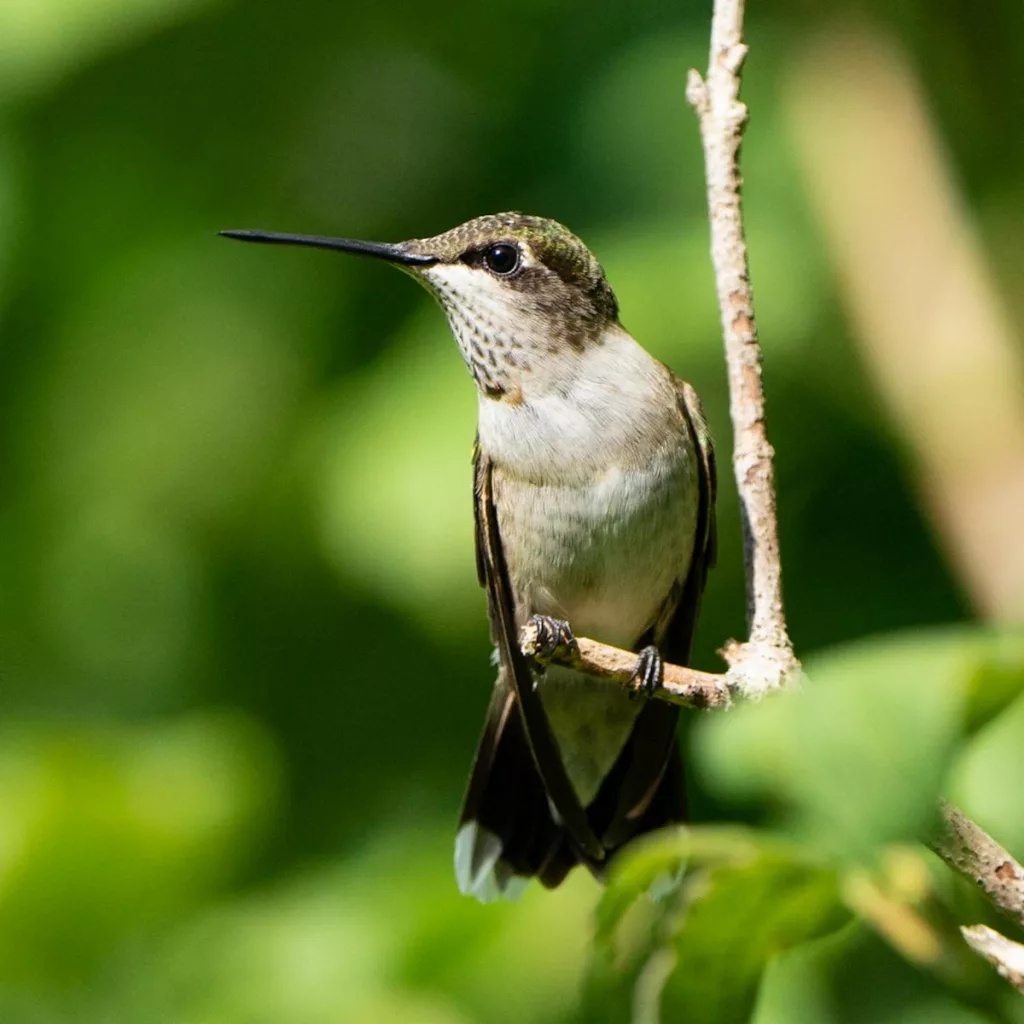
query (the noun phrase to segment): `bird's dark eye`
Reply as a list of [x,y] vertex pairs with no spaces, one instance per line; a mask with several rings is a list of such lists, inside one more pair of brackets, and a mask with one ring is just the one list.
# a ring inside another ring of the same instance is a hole
[[505,276],[510,275],[518,268],[520,260],[520,254],[517,246],[507,243],[497,243],[485,250],[483,256],[486,266],[495,274]]

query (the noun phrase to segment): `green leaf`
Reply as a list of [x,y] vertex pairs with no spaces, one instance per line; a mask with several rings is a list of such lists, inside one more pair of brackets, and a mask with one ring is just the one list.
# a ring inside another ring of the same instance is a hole
[[[588,973],[580,1019],[590,1024],[601,1021],[616,1022],[633,1018],[643,1003],[654,1013],[660,985],[657,973],[664,969],[674,916],[682,900],[678,882],[685,866],[715,861],[747,861],[758,854],[756,840],[745,829],[713,827],[667,829],[635,841],[616,859],[595,912],[595,948]],[[640,979],[653,974],[654,984],[646,984]]]
[[754,1004],[761,975],[769,961],[781,951],[837,929],[848,919],[840,902],[836,874],[831,870],[774,854],[766,854],[745,865],[725,864],[708,870],[689,883],[690,896],[674,943],[675,965],[662,993],[661,1019],[696,1024],[728,1024],[747,1021]]
[[618,859],[612,870],[595,912],[595,944],[609,949],[614,940],[615,934],[633,903],[643,894],[649,892],[659,879],[678,875],[686,863],[685,838],[680,830],[665,830],[659,833],[652,834],[633,844],[625,854]]
[[639,897],[647,895],[657,904],[668,897],[680,879],[684,868],[726,863],[746,863],[767,852],[788,853],[797,850],[790,843],[737,826],[707,825],[663,829],[636,840],[615,860],[598,904],[595,917],[595,941],[598,946],[609,946],[629,909]]
[[811,836],[834,854],[852,859],[870,859],[879,844],[915,838],[926,826],[965,726],[972,727],[998,713],[1021,684],[1022,646],[1019,638],[960,628],[922,631],[845,646],[812,659],[806,666],[808,681],[803,690],[704,721],[697,739],[698,755],[713,787],[738,796],[768,795],[780,803],[799,835]]
[[613,1023],[634,1019],[638,998],[645,986],[641,980],[667,949],[669,937],[669,923],[680,897],[678,886],[672,887],[657,900],[648,894],[658,876],[672,877],[681,867],[684,858],[671,840],[658,839],[639,851],[635,861],[630,858],[614,874],[597,907],[594,949],[585,984],[579,1019],[587,1024]]
[[978,638],[977,660],[968,673],[966,685],[965,730],[970,733],[979,731],[1000,714],[1024,692],[1024,634],[1017,633],[983,635]]
[[[789,866],[797,877],[814,879],[819,894],[827,890],[831,908],[841,917],[834,875],[808,860],[806,851],[778,837],[736,827],[706,826],[666,830],[634,843],[616,862],[596,911],[595,952],[588,977],[581,1019],[589,1022],[657,1019],[658,1004],[665,977],[672,968],[681,915],[685,914],[684,931],[696,905],[708,897],[707,880],[726,870],[764,872],[764,865]],[[747,909],[743,898],[737,898],[735,908],[718,904],[713,914],[739,915],[745,929]],[[810,910],[809,925],[815,931],[820,914],[805,900],[803,904],[788,903],[794,916]],[[665,885],[685,867],[688,872],[680,885]]]

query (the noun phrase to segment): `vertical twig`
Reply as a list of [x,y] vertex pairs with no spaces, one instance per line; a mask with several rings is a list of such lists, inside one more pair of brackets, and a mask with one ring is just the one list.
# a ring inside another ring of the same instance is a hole
[[748,51],[742,39],[744,0],[714,0],[709,67],[705,80],[693,69],[688,77],[687,98],[698,114],[705,157],[712,253],[728,369],[731,417],[733,425],[733,462],[743,521],[747,592],[749,638],[746,643],[729,642],[723,652],[740,687],[748,695],[776,688],[800,670],[788,635],[783,606],[772,449],[767,437],[761,371],[761,360],[742,217],[739,154],[748,111],[739,98],[740,72]]

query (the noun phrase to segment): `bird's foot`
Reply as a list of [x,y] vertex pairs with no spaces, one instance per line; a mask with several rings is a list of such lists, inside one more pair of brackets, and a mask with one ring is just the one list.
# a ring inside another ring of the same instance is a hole
[[664,666],[662,657],[657,647],[650,644],[639,652],[637,663],[631,680],[630,699],[636,699],[641,693],[650,698],[661,687],[663,680]]
[[577,642],[569,623],[550,616],[537,614],[531,617],[521,631],[521,646],[524,653],[540,662],[550,661],[557,656],[570,656],[577,651]]

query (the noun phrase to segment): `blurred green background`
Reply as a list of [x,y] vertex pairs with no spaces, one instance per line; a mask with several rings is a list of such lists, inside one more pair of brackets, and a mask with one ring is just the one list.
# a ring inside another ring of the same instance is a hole
[[[698,130],[683,97],[686,69],[706,66],[709,4],[582,2],[337,4],[321,0],[0,0],[0,1022],[15,1024],[562,1021],[614,1016],[589,963],[598,887],[578,873],[556,894],[532,890],[517,904],[482,908],[458,895],[450,869],[453,826],[492,679],[486,621],[472,556],[469,459],[475,394],[437,308],[400,273],[327,254],[239,247],[214,236],[219,228],[256,227],[393,240],[436,233],[478,214],[516,208],[564,220],[595,249],[619,297],[626,326],[702,392],[721,451],[720,559],[705,602],[696,663],[716,669],[715,648],[744,629],[742,564]],[[1007,317],[1024,314],[1024,136],[1009,127],[1024,122],[1024,9],[1018,1],[821,4],[750,4],[745,95],[754,113],[744,152],[748,228],[777,464],[788,613],[797,651],[821,668],[822,705],[711,724],[690,748],[694,816],[776,827],[812,844],[838,872],[911,835],[942,788],[1024,853],[1024,787],[992,781],[1024,776],[1020,646],[971,623],[1020,616],[982,603],[964,583],[918,471],[917,442],[868,373],[822,202],[809,199],[793,108],[794,66],[820,48],[860,34],[883,40],[913,73],[961,210]],[[761,1022],[1009,1020],[994,974],[958,987],[855,922],[787,961],[771,936],[748,973],[772,963],[756,1009]],[[711,1006],[692,1020],[744,1020],[750,1008]],[[935,891],[955,907],[971,898],[933,870]],[[704,1003],[677,985],[677,1020]],[[844,654],[844,643],[891,632],[886,640]]]

